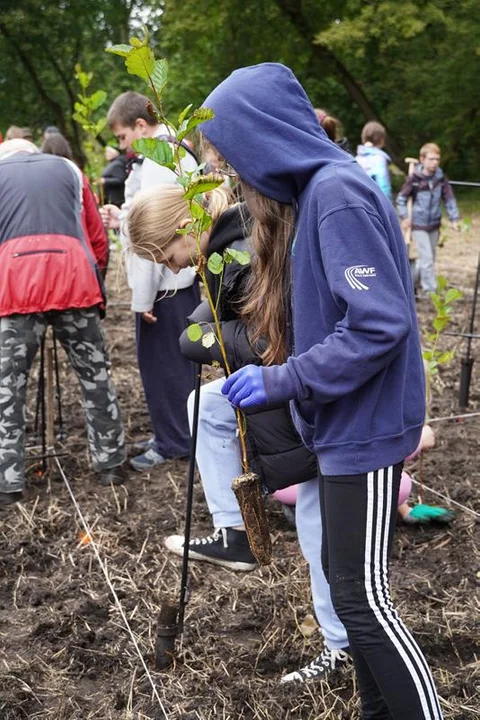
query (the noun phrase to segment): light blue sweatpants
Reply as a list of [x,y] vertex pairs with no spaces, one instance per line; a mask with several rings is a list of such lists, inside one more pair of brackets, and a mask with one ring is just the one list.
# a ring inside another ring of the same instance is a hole
[[[243,522],[239,507],[231,486],[232,479],[242,473],[235,411],[220,390],[225,379],[221,378],[201,387],[199,420],[196,457],[206,499],[215,528],[241,526]],[[322,568],[321,553],[322,524],[320,510],[319,480],[316,478],[298,486],[296,513],[296,522],[300,546],[304,557],[309,564],[314,611],[329,649],[345,648],[348,644],[346,630],[333,609],[329,587]],[[188,411],[190,427],[192,423],[194,400],[194,393],[190,393]]]

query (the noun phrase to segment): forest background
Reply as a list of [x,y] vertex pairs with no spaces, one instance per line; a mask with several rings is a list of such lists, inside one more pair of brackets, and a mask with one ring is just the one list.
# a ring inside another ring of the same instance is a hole
[[[480,145],[478,139],[480,36],[478,0],[247,0],[22,0],[2,0],[0,18],[0,129],[3,133],[10,124],[30,127],[39,141],[46,125],[55,125],[68,137],[80,162],[84,156],[82,129],[71,118],[79,89],[74,66],[95,74],[91,89],[107,91],[107,105],[121,92],[132,88],[144,93],[142,80],[127,75],[121,62],[103,50],[111,44],[126,42],[146,24],[156,56],[169,61],[169,81],[166,99],[167,115],[180,111],[188,103],[201,104],[211,89],[235,68],[264,61],[279,61],[291,67],[304,85],[314,106],[321,107],[340,119],[353,148],[358,144],[363,123],[374,118],[386,125],[389,137],[387,148],[394,162],[404,171],[404,156],[417,156],[420,145],[433,140],[442,147],[442,165],[453,180],[478,180]],[[114,140],[105,129],[100,140],[107,144]]]

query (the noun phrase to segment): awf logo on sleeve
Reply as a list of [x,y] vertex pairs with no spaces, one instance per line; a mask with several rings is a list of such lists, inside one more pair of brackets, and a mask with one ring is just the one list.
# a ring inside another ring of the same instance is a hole
[[376,277],[376,269],[377,268],[365,265],[358,265],[356,266],[351,266],[345,270],[345,277],[352,289],[365,290],[369,289],[370,286],[361,281]]

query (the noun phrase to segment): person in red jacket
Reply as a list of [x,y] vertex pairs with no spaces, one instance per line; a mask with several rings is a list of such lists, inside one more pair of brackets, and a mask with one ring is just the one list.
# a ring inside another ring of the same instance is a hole
[[104,302],[103,281],[96,261],[84,233],[81,220],[83,188],[82,176],[78,168],[67,159],[41,153],[31,142],[18,139],[1,143],[0,155],[0,345],[2,349],[0,371],[0,509],[21,500],[24,483],[24,411],[28,376],[34,357],[50,324],[64,349],[79,379],[84,397],[90,455],[101,485],[120,484],[126,479],[124,430],[115,390],[110,379],[103,332],[100,322],[100,309]]
[[[82,224],[86,238],[89,242],[99,268],[103,277],[105,277],[109,258],[109,244],[94,194],[87,177],[82,171]],[[47,135],[40,150],[44,153],[55,155],[66,158],[73,162],[73,155],[70,144],[66,138],[59,133],[52,133]]]

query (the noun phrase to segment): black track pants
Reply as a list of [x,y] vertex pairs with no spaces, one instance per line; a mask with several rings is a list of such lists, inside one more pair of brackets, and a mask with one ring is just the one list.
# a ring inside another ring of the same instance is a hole
[[395,526],[398,495],[402,464],[361,475],[341,476],[322,476],[320,486],[323,531],[322,548],[322,562],[330,587],[333,605],[346,628],[353,657],[361,696],[364,720],[440,720],[442,716],[433,680],[423,655],[393,607],[389,591],[388,560]]

